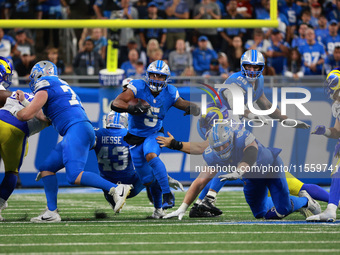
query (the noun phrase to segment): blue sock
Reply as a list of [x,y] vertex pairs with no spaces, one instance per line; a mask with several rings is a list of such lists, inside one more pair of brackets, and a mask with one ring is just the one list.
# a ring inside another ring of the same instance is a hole
[[302,207],[303,207],[307,206],[308,202],[308,199],[305,197],[300,197],[290,196],[290,199],[293,206],[292,211],[293,212],[294,212],[301,208]]
[[5,199],[3,200],[8,200],[9,197],[12,193],[16,186],[17,181],[17,177],[18,178],[16,174],[9,172],[7,173],[5,173],[5,175],[0,186],[0,198]]
[[327,202],[329,201],[329,193],[321,187],[317,185],[313,184],[303,184],[301,190],[306,190],[308,193],[313,199],[322,201]]
[[331,187],[330,188],[329,203],[336,204],[334,205],[338,206],[340,197],[340,172],[338,171],[332,175]]
[[56,175],[49,175],[42,178],[42,179],[44,186],[45,193],[47,201],[47,206],[50,211],[53,211],[57,209],[57,201],[58,187],[58,183]]
[[88,172],[84,171],[81,178],[80,183],[83,186],[88,186],[101,189],[108,191],[113,187],[117,187],[117,185],[106,180],[99,175],[91,172]]
[[206,195],[208,192],[210,188],[210,186],[212,179],[204,188],[201,192],[199,196],[199,199],[202,200],[203,200]]
[[168,181],[167,173],[166,168],[164,164],[160,159],[159,157],[156,157],[154,158],[148,162],[151,167],[153,170],[154,175],[158,182],[162,190],[162,192],[163,194],[170,193],[170,189]]
[[158,208],[162,208],[162,191],[158,182],[156,181],[158,180],[154,180],[150,186],[150,191],[153,199],[154,207],[158,209]]

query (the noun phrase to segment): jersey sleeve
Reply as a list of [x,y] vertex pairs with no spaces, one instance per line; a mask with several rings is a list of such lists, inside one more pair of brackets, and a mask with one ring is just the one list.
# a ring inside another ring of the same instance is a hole
[[332,111],[333,117],[339,120],[340,122],[340,102],[337,101],[333,103],[332,107]]
[[176,102],[180,96],[179,97],[179,93],[176,87],[172,85],[168,85],[168,90],[171,96],[172,101],[172,105],[176,103]]
[[36,93],[41,90],[47,90],[48,86],[49,88],[50,86],[49,80],[48,82],[46,79],[40,79],[40,81],[39,79],[35,85],[34,93]]
[[236,130],[235,133],[235,143],[236,147],[241,148],[242,148],[242,150],[253,142],[255,141],[255,136],[249,131],[243,128],[244,129]]
[[140,98],[139,95],[141,91],[145,88],[145,84],[142,83],[145,81],[141,80],[132,80],[127,86],[128,89],[132,90],[133,93],[136,98]]

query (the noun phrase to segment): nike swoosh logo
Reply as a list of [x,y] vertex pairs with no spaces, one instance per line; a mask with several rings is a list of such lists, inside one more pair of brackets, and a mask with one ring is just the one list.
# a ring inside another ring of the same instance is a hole
[[118,196],[121,196],[122,197],[124,193],[124,187],[122,191],[122,193]]
[[45,218],[43,217],[40,219],[45,220],[51,220],[52,217],[49,217]]

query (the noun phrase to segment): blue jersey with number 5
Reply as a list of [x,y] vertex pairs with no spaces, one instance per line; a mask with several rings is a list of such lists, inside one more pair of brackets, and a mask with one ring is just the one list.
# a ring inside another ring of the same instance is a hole
[[149,103],[151,107],[147,113],[140,115],[129,115],[129,133],[141,137],[147,137],[154,133],[159,131],[162,127],[164,117],[166,113],[169,109],[175,103],[179,97],[179,94],[177,88],[171,85],[166,86],[156,97],[153,96],[147,84],[144,80],[138,79],[140,80],[133,80],[129,83],[128,88],[131,89],[134,94],[135,98],[139,98],[144,100]]
[[82,106],[79,98],[77,95],[66,82],[60,79],[56,76],[47,76],[39,79],[35,86],[35,93],[41,90],[46,90],[48,94],[48,98],[45,104],[42,109],[45,115],[51,120],[52,124],[61,136],[64,136],[68,128],[74,124],[80,122],[86,121],[90,122]]
[[127,129],[122,129],[110,128],[108,129],[102,128],[100,129],[95,129],[96,139],[96,145],[94,148],[97,156],[98,164],[101,176],[107,179],[119,178],[129,176],[135,174],[134,168],[132,163],[131,156],[129,150],[129,145],[122,139],[127,133]]

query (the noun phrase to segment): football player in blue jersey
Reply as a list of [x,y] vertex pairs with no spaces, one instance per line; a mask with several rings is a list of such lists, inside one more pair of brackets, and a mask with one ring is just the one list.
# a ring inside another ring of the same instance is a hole
[[[1,132],[0,141],[0,155],[4,162],[5,171],[5,175],[0,185],[0,221],[4,220],[1,214],[1,210],[5,209],[8,206],[7,201],[16,186],[19,171],[28,149],[28,137],[40,131],[48,125],[48,122],[41,122],[39,119],[35,118],[27,122],[20,121],[11,114],[11,110],[14,108],[19,110],[23,108],[25,103],[29,103],[33,98],[33,94],[25,93],[24,95],[25,99],[21,104],[16,98],[16,93],[5,90],[11,85],[12,74],[13,69],[11,62],[6,59],[7,58],[0,57],[0,81],[2,85],[0,85],[0,109],[0,128]],[[44,118],[43,114],[41,113],[40,117]]]
[[[247,202],[255,218],[276,219],[281,219],[293,212],[303,208],[308,210],[315,215],[321,211],[319,204],[315,201],[305,192],[305,197],[299,197],[289,196],[289,192],[287,183],[283,169],[283,163],[279,155],[281,149],[265,147],[248,131],[243,128],[239,129],[231,127],[230,123],[215,125],[209,133],[209,146],[205,151],[203,156],[207,165],[191,185],[187,193],[181,206],[175,211],[163,217],[168,218],[177,217],[181,220],[187,209],[207,183],[215,176],[218,171],[213,169],[226,168],[234,171],[228,174],[220,175],[221,181],[241,179],[246,183],[244,186],[244,194]],[[268,190],[270,191],[272,197],[268,197]],[[267,167],[267,172],[263,167]],[[270,167],[275,170],[271,171]]]
[[[30,87],[35,96],[33,100],[22,110],[12,112],[18,119],[24,121],[32,119],[41,109],[57,131],[63,138],[45,160],[39,168],[44,185],[45,192],[47,200],[47,209],[40,215],[31,219],[32,222],[60,222],[61,218],[57,210],[57,196],[58,188],[56,172],[65,167],[68,183],[87,186],[103,189],[113,196],[116,205],[113,211],[118,212],[124,204],[127,197],[131,190],[131,186],[122,184],[118,185],[114,184],[91,172],[85,172],[84,169],[90,148],[94,145],[95,139],[95,134],[92,126],[85,112],[77,95],[66,82],[58,78],[56,66],[52,62],[46,61],[40,61],[32,68],[30,76]],[[17,91],[17,96],[22,102],[22,94]]]
[[[144,186],[134,168],[129,150],[129,145],[123,139],[127,133],[128,119],[128,113],[117,113],[112,111],[106,116],[105,125],[106,128],[95,129],[96,141],[94,148],[97,156],[100,175],[105,179],[113,183],[132,184],[133,188],[127,198],[131,198],[137,195],[146,186]],[[158,182],[154,181],[151,186],[152,192],[155,196],[153,198],[155,210],[150,218],[158,219],[161,218],[165,215],[162,208],[162,194]],[[103,190],[105,198],[114,209],[115,203],[111,195],[109,195],[107,191]],[[169,182],[175,189],[179,188],[183,189],[180,183],[169,176]]]
[[[201,116],[197,123],[197,130],[202,139],[206,141],[200,142],[183,142],[181,151],[191,154],[203,154],[205,149],[210,145],[207,139],[209,132],[215,124],[216,121],[225,120],[234,116],[230,115],[225,106],[216,105],[213,103],[207,104],[207,114]],[[190,210],[189,217],[214,217],[222,214],[222,211],[215,206],[216,198],[217,194],[220,190],[227,182],[220,182],[217,178],[213,178],[203,189],[194,205]],[[296,196],[304,196],[306,191],[313,199],[328,202],[329,198],[329,193],[318,185],[312,184],[307,184],[303,183],[288,172],[285,172],[287,182],[290,194]],[[168,132],[169,137],[158,137],[157,139],[161,146],[162,147],[167,147],[171,148],[170,144],[174,137]],[[309,212],[305,210],[300,211],[303,215],[308,216]],[[238,126],[234,125],[235,128],[241,129],[243,126],[239,124]],[[239,121],[235,120],[236,124]]]
[[[159,157],[161,149],[156,140],[156,136],[164,136],[163,131],[163,120],[168,110],[172,106],[185,111],[185,115],[190,114],[197,116],[201,113],[199,107],[192,103],[181,98],[176,88],[168,83],[170,76],[170,69],[164,61],[158,60],[151,63],[148,67],[146,73],[146,80],[139,79],[131,81],[127,87],[128,89],[120,94],[111,105],[111,109],[117,112],[126,112],[130,113],[128,134],[124,138],[130,145],[131,156],[135,167],[144,185],[149,186],[153,181],[155,177],[161,188],[163,196],[163,209],[174,207],[174,201],[170,191],[167,175],[166,167]],[[135,105],[128,104],[135,98],[145,100],[149,105],[142,104],[141,102]],[[149,166],[151,166],[151,172]]]
[[[228,79],[224,82],[225,86],[217,91],[221,97],[222,103],[226,106],[228,110],[232,110],[233,104],[233,97],[231,92],[227,87],[234,85],[241,87],[244,93],[244,102],[247,102],[248,92],[248,88],[252,88],[252,96],[253,102],[257,103],[261,110],[267,110],[271,108],[272,104],[267,98],[264,93],[264,79],[262,73],[265,65],[265,61],[262,53],[256,50],[247,50],[242,56],[240,60],[241,70],[240,72],[237,72],[228,77]],[[277,107],[274,112],[268,116],[274,119],[278,119],[281,121],[285,120],[285,126],[291,126],[297,128],[301,128],[306,129],[310,127],[308,124],[298,120],[290,120],[286,115],[282,115],[280,110]],[[249,119],[257,121],[261,121],[265,124],[268,124],[268,122],[264,116],[260,115],[256,115],[250,112],[245,105],[246,108],[244,116]]]
[[[334,126],[330,128],[327,128],[323,125],[318,125],[312,133],[318,135],[323,135],[329,138],[338,139],[340,138],[340,71],[336,69],[330,72],[327,77],[325,82],[325,86],[328,97],[334,101],[332,105],[332,113],[336,120]],[[340,182],[339,159],[337,164],[334,168],[331,175],[332,179],[331,183],[329,200],[328,205],[325,211],[317,215],[311,216],[307,218],[307,221],[335,222],[336,218],[336,214],[339,203],[340,197]],[[338,159],[340,155],[340,139],[335,148],[334,154]]]

